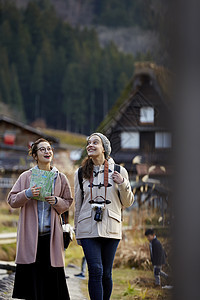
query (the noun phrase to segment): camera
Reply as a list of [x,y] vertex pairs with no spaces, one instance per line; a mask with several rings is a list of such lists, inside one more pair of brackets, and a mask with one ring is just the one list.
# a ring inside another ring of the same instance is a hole
[[102,221],[103,213],[103,211],[101,207],[96,207],[96,212],[94,218],[94,220],[98,222],[101,221]]
[[100,204],[92,204],[92,208],[96,211],[95,212],[94,220],[98,222],[101,221],[102,221],[103,215],[103,213],[104,205]]

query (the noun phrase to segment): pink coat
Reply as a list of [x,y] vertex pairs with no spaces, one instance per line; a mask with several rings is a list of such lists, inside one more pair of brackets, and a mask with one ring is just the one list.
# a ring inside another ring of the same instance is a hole
[[[37,200],[30,199],[26,197],[25,190],[30,187],[31,169],[22,173],[14,185],[8,196],[8,201],[9,205],[13,208],[21,208],[20,213],[18,225],[17,242],[16,264],[28,264],[36,262],[38,234],[38,223]],[[55,183],[55,187],[54,194],[57,198],[57,204],[51,207],[51,228],[50,251],[51,265],[54,267],[64,267],[64,257],[63,234],[60,218],[60,214],[68,210],[73,200],[71,194],[71,190],[68,181],[66,177],[63,173],[59,173]]]

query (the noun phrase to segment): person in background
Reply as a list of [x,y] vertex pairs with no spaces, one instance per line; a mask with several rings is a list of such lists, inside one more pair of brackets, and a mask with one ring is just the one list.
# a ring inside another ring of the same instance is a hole
[[[114,160],[109,157],[111,150],[110,142],[104,134],[100,133],[93,133],[88,139],[87,147],[86,148],[88,156],[82,163],[82,168],[77,170],[75,176],[75,233],[78,244],[82,246],[87,261],[89,274],[89,280],[88,284],[90,300],[109,300],[112,292],[112,268],[115,255],[119,242],[122,237],[122,215],[121,217],[122,206],[127,207],[131,205],[134,200],[134,196],[132,192],[128,178],[128,174],[125,168],[120,165],[119,172],[115,170]],[[80,170],[82,173],[82,187],[81,187],[79,178]]]
[[16,263],[16,270],[14,287],[13,292],[13,298],[35,300],[65,300],[70,299],[66,283],[64,269],[64,257],[63,234],[60,215],[64,212],[68,210],[73,200],[71,195],[71,191],[68,180],[64,174],[59,172],[55,167],[51,167],[51,163],[53,156],[53,150],[50,144],[47,140],[41,138],[32,144],[29,154],[33,157],[37,164],[34,168],[50,172],[54,180],[52,186],[52,195],[45,198],[46,201],[39,201],[32,198],[39,197],[41,187],[35,185],[30,187],[31,176],[33,168],[21,174],[8,195],[8,203],[13,208],[20,208],[20,213],[18,225]]
[[73,275],[80,278],[85,278],[86,267],[87,261],[86,263],[86,258],[84,255],[82,258],[81,269],[81,273]]
[[155,284],[156,286],[160,286],[161,284],[161,280],[160,278],[161,276],[165,278],[166,279],[168,279],[168,275],[164,272],[161,269],[163,264],[164,265],[166,262],[166,254],[163,248],[161,243],[157,238],[155,234],[153,229],[148,229],[147,231],[146,229],[145,235],[150,243],[149,242],[151,259],[153,266],[154,270]]

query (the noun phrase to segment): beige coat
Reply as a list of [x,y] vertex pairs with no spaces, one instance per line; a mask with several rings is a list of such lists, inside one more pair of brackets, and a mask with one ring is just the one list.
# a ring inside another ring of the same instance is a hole
[[[122,231],[121,210],[122,206],[127,207],[131,205],[134,201],[134,196],[131,190],[130,184],[128,178],[128,174],[125,168],[121,167],[120,173],[124,179],[123,183],[118,185],[113,181],[112,176],[114,169],[114,163],[109,161],[109,168],[111,171],[108,176],[108,181],[112,186],[107,188],[107,199],[111,201],[111,204],[106,204],[105,209],[103,212],[103,217],[102,221],[98,222],[94,221],[95,210],[91,208],[91,204],[89,202],[91,199],[89,181],[83,178],[84,199],[82,202],[81,191],[78,178],[78,170],[76,171],[75,178],[75,225],[76,239],[86,238],[101,237],[120,239],[122,238]],[[93,187],[93,199],[98,195],[105,197],[105,187],[97,188],[99,187]],[[94,179],[93,183],[95,184],[104,183],[104,173],[100,172]],[[94,171],[98,171],[98,167],[94,166]],[[100,171],[105,167],[102,165],[99,170]],[[118,189],[120,193],[120,198],[119,200],[118,193]]]
[[[31,169],[22,173],[14,185],[8,196],[8,202],[12,208],[20,208],[20,213],[18,225],[17,242],[16,264],[28,264],[32,263],[36,261],[37,246],[38,236],[38,222],[37,201],[26,197],[25,190],[30,187]],[[64,257],[63,234],[62,228],[60,220],[60,214],[68,210],[73,200],[71,196],[71,192],[69,184],[67,179],[65,175],[59,172],[55,184],[54,194],[57,198],[57,204],[51,207],[51,228],[50,251],[51,265],[54,267],[64,267]]]

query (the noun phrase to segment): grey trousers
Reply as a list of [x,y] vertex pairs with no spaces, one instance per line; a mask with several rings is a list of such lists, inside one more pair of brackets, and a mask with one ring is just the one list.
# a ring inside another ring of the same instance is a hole
[[168,275],[164,272],[161,270],[162,266],[154,266],[154,271],[155,283],[156,285],[160,285],[161,283],[160,277],[162,276],[163,278],[167,279],[168,277]]

